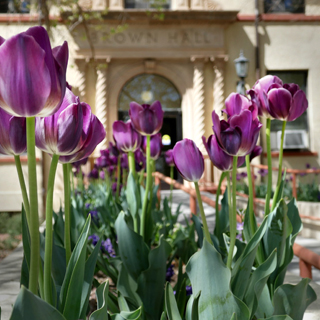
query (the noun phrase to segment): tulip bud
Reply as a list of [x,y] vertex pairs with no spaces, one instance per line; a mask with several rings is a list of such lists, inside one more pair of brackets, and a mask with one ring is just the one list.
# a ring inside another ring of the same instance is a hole
[[204,170],[204,159],[202,154],[193,141],[189,139],[184,139],[181,141],[177,142],[173,150],[173,157],[175,165],[177,169],[185,180],[192,182],[196,182],[199,181],[203,174]]
[[140,134],[145,135],[153,135],[159,132],[162,126],[163,120],[163,115],[164,113],[162,109],[161,105],[159,101],[155,101],[152,105],[144,104],[141,105],[135,102],[130,102],[130,108],[129,113],[133,126]]
[[173,149],[169,149],[171,150],[167,150],[165,153],[165,160],[167,165],[170,166],[174,166],[173,151]]
[[[162,142],[161,135],[159,132],[158,134],[152,135],[150,138],[150,155],[151,159],[156,160],[158,159],[161,153],[162,146]],[[145,136],[142,137],[142,142],[141,147],[144,154],[146,154],[147,142],[147,137]]]

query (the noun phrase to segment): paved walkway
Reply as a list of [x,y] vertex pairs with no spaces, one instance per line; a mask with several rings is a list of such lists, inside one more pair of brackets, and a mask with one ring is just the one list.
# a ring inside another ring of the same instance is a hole
[[[2,310],[1,315],[1,320],[9,320],[13,304],[19,291],[20,270],[22,258],[22,246],[20,245],[17,249],[0,263],[0,305]],[[312,284],[319,298],[319,299],[310,306],[304,316],[304,320],[320,320],[320,270],[313,270],[313,275],[314,281]],[[184,223],[184,216],[189,217],[190,212],[189,203],[189,196],[180,190],[175,190],[173,198],[173,209],[177,208],[178,204],[181,203],[181,209],[182,213],[179,218],[179,222]],[[290,272],[286,278],[289,283],[297,283],[299,280],[299,263],[298,258],[295,257],[288,269]],[[296,242],[320,254],[320,241],[298,237]],[[212,231],[215,219],[215,210],[204,203],[204,208],[210,230]],[[169,196],[169,191],[163,190],[161,193],[162,197]],[[207,195],[214,198],[214,195],[206,194]]]

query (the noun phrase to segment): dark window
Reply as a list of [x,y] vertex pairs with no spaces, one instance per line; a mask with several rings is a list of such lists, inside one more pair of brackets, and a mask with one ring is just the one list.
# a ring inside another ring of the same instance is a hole
[[128,9],[170,9],[170,0],[125,0],[125,8]]
[[[299,146],[297,149],[303,149],[305,148],[300,146],[309,144],[304,142],[298,143],[298,140],[304,138],[305,141],[308,134],[308,116],[306,111],[298,118],[295,121],[287,122],[286,127],[287,137],[286,135],[287,146],[291,145],[294,150],[294,145]],[[298,71],[269,71],[266,73],[277,76],[285,83],[294,83],[299,85],[300,89],[304,91],[307,96],[307,83],[308,71]],[[276,139],[277,132],[281,132],[283,122],[278,120],[271,120],[271,133],[274,137]],[[277,149],[275,141],[273,144],[273,149]],[[295,138],[297,140],[295,144],[294,142]],[[289,149],[291,147],[286,147]]]
[[264,0],[264,12],[267,13],[304,13],[305,11],[305,0]]
[[29,13],[30,11],[30,1],[20,0],[0,0],[0,13]]

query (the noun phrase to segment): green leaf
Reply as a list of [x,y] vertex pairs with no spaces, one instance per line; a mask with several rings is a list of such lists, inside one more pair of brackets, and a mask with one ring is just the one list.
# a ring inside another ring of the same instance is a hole
[[167,320],[167,318],[165,312],[163,312],[161,316],[160,320]]
[[272,316],[268,318],[263,318],[257,320],[293,320],[290,316],[286,315],[279,315],[277,316]]
[[109,284],[108,279],[107,281],[103,283],[96,289],[97,303],[97,310],[92,313],[89,319],[92,320],[108,320],[110,319],[109,315],[107,311],[108,310],[107,305],[107,300],[109,288]]
[[127,181],[126,194],[126,198],[129,209],[133,219],[135,219],[136,215],[137,214],[140,207],[140,199],[139,188],[131,172],[130,171]]
[[30,239],[29,230],[28,228],[26,215],[23,205],[22,208],[22,240],[23,246],[24,256],[22,264],[21,273],[20,285],[25,285],[23,286],[28,287],[29,282],[29,278],[30,258],[30,251],[31,253],[30,246]]
[[268,287],[266,284],[263,289],[258,302],[258,306],[255,312],[255,316],[258,318],[262,317],[263,318],[272,316],[274,309],[270,296],[270,292]]
[[239,259],[236,262],[232,270],[232,276],[231,285],[232,291],[241,301],[245,294],[247,287],[249,278],[251,274],[253,264],[255,260],[256,253],[261,240],[265,233],[267,226],[267,217],[262,223],[245,248]]
[[287,206],[288,208],[287,214],[290,221],[293,229],[291,235],[290,233],[291,241],[291,245],[293,245],[296,237],[298,234],[302,229],[303,228],[302,223],[297,206],[297,203],[295,198],[292,198],[290,202],[289,202]]
[[182,320],[182,319],[179,312],[173,290],[170,284],[168,283],[166,284],[165,293],[165,303],[167,315],[169,320]]
[[22,286],[18,296],[13,307],[13,311],[10,320],[41,320],[45,319],[56,320],[67,320],[58,310],[35,295],[23,286]]
[[87,260],[85,264],[85,269],[83,285],[82,289],[81,304],[81,308],[80,319],[85,318],[87,310],[89,303],[89,299],[91,291],[94,274],[95,269],[97,260],[101,245],[102,239],[103,238],[100,238],[93,251]]
[[303,278],[297,285],[286,284],[279,286],[275,292],[273,299],[274,309],[274,315],[281,315],[285,314],[290,316],[295,320],[302,320],[305,311],[310,304],[316,300],[317,296],[313,289],[309,284],[311,280],[307,278]]
[[235,296],[231,292],[230,288],[231,272],[225,265],[222,260],[221,255],[217,252],[215,248],[206,241],[204,241],[204,244],[201,250],[192,256],[186,267],[187,272],[191,282],[193,290],[193,294],[196,295],[201,291],[199,303],[199,319],[210,319],[221,320],[230,319],[235,311],[238,320],[249,320],[249,311],[246,305]]
[[253,273],[251,277],[245,294],[244,301],[248,307],[251,313],[251,319],[255,313],[257,309],[259,300],[261,296],[263,290],[271,273],[275,270],[277,263],[276,258],[277,258],[276,254],[276,250],[274,250],[267,260],[256,269]]
[[78,241],[71,256],[67,269],[65,278],[61,289],[60,300],[60,311],[63,311],[64,316],[69,320],[78,320],[80,315],[81,309],[81,302],[82,290],[84,279],[86,256],[87,239],[89,234],[90,228],[90,215],[89,215]]
[[119,313],[121,314],[112,315],[111,318],[113,320],[136,320],[140,319],[141,315],[141,307],[140,307],[136,310],[131,312],[127,312],[123,311]]
[[[273,211],[268,215],[267,219],[268,223],[268,227],[266,232],[263,238],[264,249],[266,254],[265,256],[269,256],[275,248],[277,251],[277,267],[273,274],[270,277],[268,282],[271,284],[272,290],[275,290],[277,286],[283,282],[285,271],[285,269],[291,260],[292,260],[293,254],[292,248],[290,248],[290,236],[293,230],[291,222],[288,218],[287,211],[287,206],[284,200],[281,199]],[[282,277],[277,280],[280,275]]]
[[163,310],[164,292],[164,288],[166,276],[166,269],[167,271],[166,262],[168,257],[171,251],[171,246],[161,237],[159,246],[149,252],[149,265],[148,269],[142,272],[138,279],[138,287],[137,291],[143,303],[144,308],[147,318],[154,319],[159,319]]
[[236,313],[233,313],[233,314],[230,320],[237,320],[237,316]]
[[199,320],[198,313],[199,315],[198,305],[201,292],[200,292],[196,295],[198,296],[191,295],[188,301],[188,303],[186,309],[186,315],[185,320]]
[[198,216],[197,216],[193,214],[191,220],[194,222],[196,231],[198,236],[198,247],[201,248],[203,244],[203,237],[204,239],[203,233],[202,224]]
[[118,246],[121,259],[126,269],[131,276],[136,281],[142,272],[148,268],[148,256],[149,250],[144,242],[142,237],[127,226],[124,213],[121,211],[115,223],[115,226],[118,237]]

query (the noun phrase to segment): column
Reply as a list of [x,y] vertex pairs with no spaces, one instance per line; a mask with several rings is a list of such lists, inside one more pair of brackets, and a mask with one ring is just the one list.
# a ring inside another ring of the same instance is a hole
[[77,83],[78,87],[77,87],[80,100],[80,101],[85,102],[86,102],[86,77],[87,65],[87,61],[84,59],[77,59],[76,62],[76,64],[78,68]]
[[110,0],[109,3],[109,8],[108,8],[110,11],[115,10],[123,10],[124,8],[124,0]]
[[225,63],[228,59],[227,56],[222,56],[220,57],[212,57],[211,60],[213,63],[214,75],[215,75],[213,87],[213,111],[214,109],[219,116],[220,116],[221,112],[221,110],[225,108],[225,100],[224,83]]
[[205,89],[204,68],[204,64],[206,60],[204,57],[192,57],[191,60],[193,63],[194,68],[193,77],[193,117],[192,121],[193,131],[193,139],[196,144],[201,151],[206,153],[202,141],[202,137],[205,133]]
[[[229,57],[225,56],[220,56],[218,57],[211,57],[210,60],[213,61],[213,67],[215,78],[214,76],[213,91],[213,109],[219,116],[221,115],[221,111],[225,108],[225,97],[224,86],[225,68],[225,64]],[[213,183],[218,184],[221,175],[221,171],[219,170],[215,167],[213,167]]]
[[[108,58],[108,60],[103,62],[103,63],[98,64],[96,69],[97,75],[96,85],[95,104],[95,113],[96,115],[103,125],[106,131],[107,131],[107,120],[108,122],[107,113],[107,88],[108,90],[107,83],[107,70],[108,64],[110,61]],[[107,140],[106,138],[98,145],[97,150],[98,151],[107,147]]]
[[190,10],[189,3],[189,1],[187,0],[172,0],[171,3],[171,9],[174,10]]

